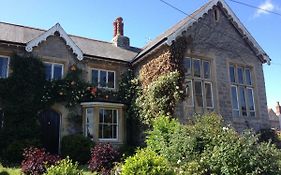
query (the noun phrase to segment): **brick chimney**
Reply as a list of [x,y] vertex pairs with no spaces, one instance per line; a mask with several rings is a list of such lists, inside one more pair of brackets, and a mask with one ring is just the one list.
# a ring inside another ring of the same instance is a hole
[[113,23],[113,25],[114,29],[113,34],[114,32],[112,41],[115,46],[124,48],[128,48],[130,46],[129,39],[128,37],[124,36],[124,26],[123,19],[122,17],[118,17]]
[[277,102],[276,111],[276,115],[279,116],[281,111],[281,107],[279,102]]

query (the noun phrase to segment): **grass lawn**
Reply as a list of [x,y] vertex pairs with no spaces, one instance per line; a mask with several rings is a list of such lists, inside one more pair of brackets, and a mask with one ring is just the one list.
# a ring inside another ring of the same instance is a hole
[[[20,172],[20,168],[17,167],[13,168],[8,168],[2,167],[0,164],[0,175],[22,175],[21,170]],[[80,168],[83,172],[83,175],[97,175],[97,173],[93,173],[87,169],[87,166],[79,166],[79,170]]]
[[20,168],[5,168],[0,165],[0,175],[21,175],[21,173]]

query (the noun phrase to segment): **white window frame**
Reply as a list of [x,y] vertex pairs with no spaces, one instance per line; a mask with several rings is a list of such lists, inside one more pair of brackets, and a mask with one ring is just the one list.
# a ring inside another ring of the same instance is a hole
[[[116,128],[117,126],[116,131],[116,138],[100,138],[99,135],[99,128],[98,131],[98,136],[97,134],[99,141],[118,141],[119,137],[119,116],[118,109],[108,108],[100,108],[99,111],[100,113],[100,110],[103,110],[103,118],[104,116],[104,110],[111,110],[111,111],[115,110],[116,112],[116,117],[117,121]],[[100,125],[101,124],[105,125],[107,123],[101,123],[99,120],[98,125],[98,129]],[[111,122],[111,126],[113,125]],[[98,117],[100,118],[99,115]]]
[[204,81],[204,91],[205,91],[205,84],[210,84],[211,90],[211,96],[212,106],[210,107],[207,106],[207,98],[206,94],[207,96],[206,92],[204,92],[205,97],[204,101],[205,99],[206,101],[206,108],[209,109],[213,109],[214,107],[213,91],[213,89],[212,82]]
[[[98,88],[109,89],[113,90],[116,89],[116,71],[103,69],[91,68],[91,75],[90,79],[91,77],[90,81],[92,84],[93,70],[99,71],[98,72],[98,82],[97,86]],[[106,73],[106,87],[101,87],[100,84],[100,71],[105,71]],[[114,82],[113,86],[115,87],[112,88],[108,87],[108,74],[109,72],[113,72],[114,74]]]
[[0,55],[0,58],[7,58],[8,59],[7,66],[7,70],[6,75],[8,76],[4,77],[0,77],[0,79],[3,78],[4,79],[9,77],[9,73],[10,63],[10,57],[8,56]]
[[64,74],[64,64],[60,63],[48,62],[42,62],[45,64],[50,64],[51,66],[51,81],[55,80],[54,79],[54,65],[61,65],[62,67],[61,77],[63,78]]
[[[191,100],[192,104],[190,105],[187,104],[188,107],[194,107],[194,102],[195,104],[194,99],[194,93],[193,95],[194,92],[193,87],[194,89],[193,85],[193,81],[190,79],[189,79],[186,81],[191,83],[191,88],[190,86],[191,90]],[[187,91],[187,86],[185,89],[186,93]],[[192,59],[191,58],[191,60],[192,60]],[[192,73],[192,72],[191,71],[191,73]]]
[[[236,63],[230,63],[229,66],[230,67],[232,66],[234,69],[235,82],[231,82],[231,78],[229,73],[229,80],[231,87],[235,86],[236,88],[237,97],[238,101],[239,115],[241,117],[251,117],[250,113],[253,112],[255,112],[255,116],[257,115],[256,112],[256,105],[254,89],[254,83],[252,73],[252,68],[248,66],[244,65],[234,64]],[[240,91],[237,90],[241,87],[242,87],[244,92],[245,97],[246,109],[247,116],[243,116],[242,114],[242,110],[240,106],[240,98],[239,100],[240,95]],[[253,101],[254,105],[254,110],[250,110],[249,107],[249,103],[248,94],[247,90],[250,89],[252,90]],[[238,69],[239,68],[243,69],[242,70],[243,83],[242,84],[239,82]],[[249,70],[250,74],[250,78],[251,84],[247,84],[246,79],[246,70]],[[232,91],[231,93],[231,99],[232,97]],[[233,107],[232,110],[234,110]]]
[[239,108],[235,109],[233,107],[232,105],[232,111],[238,111],[239,116],[241,116],[240,109],[239,97],[238,90],[238,86],[236,85],[231,85],[231,98],[233,98],[232,95],[232,87],[235,87],[236,93],[236,98],[237,104],[238,106],[237,107]]

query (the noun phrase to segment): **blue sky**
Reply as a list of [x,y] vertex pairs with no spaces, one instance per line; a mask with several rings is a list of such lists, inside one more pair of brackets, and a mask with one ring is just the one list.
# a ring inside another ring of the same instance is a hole
[[[1,10],[0,21],[46,29],[52,27],[55,23],[59,22],[67,33],[102,40],[109,41],[112,39],[113,31],[112,23],[115,18],[119,16],[123,17],[125,25],[125,35],[130,37],[131,45],[141,47],[145,45],[149,40],[154,38],[185,17],[185,15],[169,7],[158,0],[144,0],[140,1],[124,0],[36,0],[1,0]],[[240,5],[229,0],[225,0],[230,6],[246,27],[271,58],[272,62],[272,66],[264,65],[264,69],[267,97],[269,107],[274,107],[277,101],[281,100],[281,82],[280,78],[281,72],[281,16],[276,15],[252,8]],[[209,0],[165,0],[189,14]],[[246,3],[280,13],[281,13],[281,0],[239,0]]]

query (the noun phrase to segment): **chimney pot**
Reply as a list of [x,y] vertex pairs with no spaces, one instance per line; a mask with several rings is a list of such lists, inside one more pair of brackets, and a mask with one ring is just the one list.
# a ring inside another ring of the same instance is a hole
[[128,37],[124,36],[124,26],[123,19],[122,17],[118,17],[118,19],[117,17],[113,23],[113,37],[112,41],[115,45],[115,46],[124,48],[128,48],[130,46],[129,39]]

